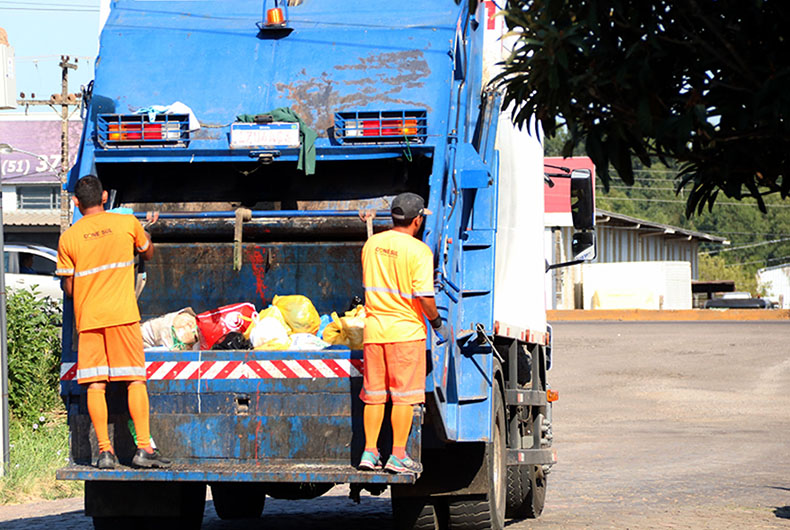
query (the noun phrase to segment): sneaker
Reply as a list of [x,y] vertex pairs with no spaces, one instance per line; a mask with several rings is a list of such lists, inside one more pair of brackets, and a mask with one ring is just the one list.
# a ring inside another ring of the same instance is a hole
[[359,464],[358,469],[363,470],[373,471],[381,468],[382,466],[380,456],[370,451],[365,450],[363,453]]
[[132,461],[133,466],[141,468],[167,468],[171,466],[172,462],[168,459],[164,457],[156,450],[150,453],[143,449],[137,449]]
[[99,455],[96,466],[100,469],[114,469],[117,465],[117,459],[113,452],[109,451],[102,451]]
[[384,468],[387,471],[395,473],[410,473],[417,474],[421,473],[423,469],[421,464],[414,461],[407,455],[402,459],[397,458],[395,455],[391,455],[388,460]]

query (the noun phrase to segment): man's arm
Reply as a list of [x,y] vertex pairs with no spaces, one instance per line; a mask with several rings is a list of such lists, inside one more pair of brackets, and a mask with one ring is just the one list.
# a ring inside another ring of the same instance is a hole
[[433,321],[439,317],[434,296],[419,296],[416,297],[420,304],[422,308],[423,312],[429,321]]
[[62,286],[65,293],[68,298],[73,298],[73,284],[74,276],[63,276]]
[[154,247],[152,241],[151,235],[145,230],[145,235],[148,241],[147,249],[139,254],[142,260],[149,260],[153,257],[154,253]]
[[430,322],[432,327],[438,338],[437,344],[444,344],[450,337],[450,329],[439,315],[435,302],[435,298],[427,296],[418,296],[417,298],[422,308],[425,315]]

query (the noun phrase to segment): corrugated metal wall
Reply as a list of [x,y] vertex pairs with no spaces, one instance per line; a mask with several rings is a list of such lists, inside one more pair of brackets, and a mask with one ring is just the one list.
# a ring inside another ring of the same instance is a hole
[[[658,232],[651,232],[625,227],[598,225],[596,229],[597,247],[596,263],[606,263],[636,261],[687,261],[691,263],[692,279],[698,279],[698,240],[675,236]],[[574,230],[569,227],[562,227],[562,234],[563,252],[565,256],[571,256],[571,243]]]
[[[608,226],[600,224],[596,226],[597,254],[596,263],[608,263],[638,261],[686,261],[690,263],[692,280],[698,279],[698,251],[699,241],[694,238],[680,237],[655,231],[634,229],[630,227]],[[550,305],[557,309],[573,309],[577,303],[573,285],[579,281],[577,267],[552,270]],[[559,243],[562,247],[559,257],[556,247],[557,241],[552,235],[552,229],[546,229],[546,239],[551,242],[552,263],[572,259],[571,243],[574,229],[569,226],[558,229],[562,232]]]

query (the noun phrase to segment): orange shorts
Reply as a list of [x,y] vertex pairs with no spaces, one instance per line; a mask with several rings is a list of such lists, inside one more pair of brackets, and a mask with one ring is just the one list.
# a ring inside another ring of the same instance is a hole
[[79,332],[77,374],[77,380],[79,384],[107,381],[129,381],[146,380],[145,358],[142,335],[139,322]]
[[374,343],[364,344],[363,352],[364,358],[364,382],[360,397],[363,402],[369,404],[385,404],[389,395],[393,404],[408,405],[423,403],[425,399],[426,357],[425,340],[390,343]]

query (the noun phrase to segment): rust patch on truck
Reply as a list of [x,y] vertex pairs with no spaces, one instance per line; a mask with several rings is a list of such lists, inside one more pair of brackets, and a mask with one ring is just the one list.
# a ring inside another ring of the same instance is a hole
[[[354,63],[335,65],[335,71],[348,72],[347,77],[339,79],[323,71],[320,75],[294,81],[290,83],[275,83],[277,91],[288,93],[292,109],[300,115],[307,125],[313,128],[322,136],[328,136],[328,131],[334,124],[334,112],[366,106],[373,102],[397,105],[403,107],[427,107],[425,102],[397,97],[404,88],[420,88],[424,86],[424,81],[432,72],[421,50],[406,50],[397,52],[387,52],[360,58]],[[363,73],[364,77],[354,77],[355,72]],[[302,70],[303,76],[308,73]]]
[[263,305],[265,305],[266,301],[265,290],[266,292],[265,277],[269,264],[269,257],[267,249],[258,247],[247,247],[245,251],[246,256],[253,270],[253,274],[255,278],[256,286],[256,292],[259,296]]

